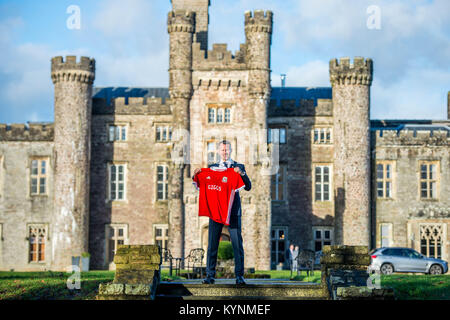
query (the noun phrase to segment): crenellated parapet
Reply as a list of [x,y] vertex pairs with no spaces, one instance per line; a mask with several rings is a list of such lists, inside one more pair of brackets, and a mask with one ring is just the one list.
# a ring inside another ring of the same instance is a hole
[[134,115],[165,115],[172,114],[171,107],[170,108],[171,100],[166,98],[164,102],[160,97],[155,98],[133,97],[118,97],[113,99],[108,103],[107,99],[99,98],[93,98],[93,114],[96,115],[111,114]]
[[193,33],[195,30],[195,12],[186,10],[175,10],[169,12],[168,15],[167,26],[168,24],[168,33],[177,32],[182,32]]
[[273,14],[272,11],[255,10],[253,14],[250,10],[245,12],[245,32],[263,32],[272,33]]
[[366,60],[361,57],[355,57],[352,65],[349,57],[344,57],[339,60],[335,59],[330,60],[329,66],[330,80],[332,86],[337,85],[365,85],[370,86],[372,81],[373,69],[373,64],[372,59],[368,58]]
[[317,105],[315,105],[315,101],[312,99],[305,99],[295,100],[281,99],[279,105],[276,100],[270,100],[268,111],[268,117],[276,117],[285,116],[289,117],[302,116],[333,116],[333,107],[331,99],[317,99]]
[[0,141],[53,141],[54,137],[54,123],[42,124],[34,124],[32,123],[28,125],[24,124],[0,124]]
[[409,146],[445,146],[450,147],[450,131],[442,130],[381,130],[377,129],[372,131],[373,138],[376,146],[392,146],[396,145]]
[[75,81],[85,83],[92,84],[95,78],[95,60],[88,57],[81,57],[79,62],[77,61],[76,56],[66,56],[65,62],[62,56],[58,56],[51,59],[51,77],[54,84],[61,81]]
[[245,70],[247,67],[245,61],[245,56],[246,48],[245,44],[240,44],[240,50],[233,55],[232,52],[227,49],[227,44],[213,44],[212,50],[206,51],[200,49],[200,43],[193,43],[193,70],[218,70]]

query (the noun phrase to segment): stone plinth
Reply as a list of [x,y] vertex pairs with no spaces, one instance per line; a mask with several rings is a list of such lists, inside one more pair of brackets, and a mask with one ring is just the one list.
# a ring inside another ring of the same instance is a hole
[[116,267],[115,277],[112,283],[100,284],[97,300],[154,300],[156,289],[160,281],[160,275],[161,255],[159,246],[153,245],[119,245],[114,260]]
[[331,298],[335,300],[339,300],[376,299],[394,299],[394,294],[393,290],[389,288],[381,289],[372,284],[372,280],[368,271],[368,267],[371,263],[370,256],[368,252],[368,247],[364,246],[350,246],[341,245],[337,246],[324,246],[323,251],[323,255],[321,259],[322,281],[328,288]]

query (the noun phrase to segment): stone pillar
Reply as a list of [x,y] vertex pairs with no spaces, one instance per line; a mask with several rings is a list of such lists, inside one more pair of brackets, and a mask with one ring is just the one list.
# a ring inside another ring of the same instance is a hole
[[52,270],[64,270],[71,265],[71,256],[80,256],[82,252],[88,252],[89,218],[90,164],[91,130],[92,102],[92,87],[95,76],[95,60],[83,56],[78,63],[75,56],[67,56],[64,62],[62,57],[54,57],[51,62],[51,77],[55,87],[54,100],[55,115],[54,128],[54,212],[51,237],[52,245]]
[[327,286],[331,299],[336,300],[359,300],[363,299],[374,300],[383,300],[394,299],[394,292],[392,288],[381,288],[381,282],[379,276],[375,274],[375,284],[369,273],[368,267],[371,261],[367,246],[347,246],[343,245],[329,246],[323,246],[321,261],[321,284]]
[[349,58],[342,58],[339,62],[335,59],[330,61],[330,80],[332,87],[333,107],[334,163],[335,219],[335,235],[337,244],[370,246],[370,163],[370,87],[372,80],[372,60],[355,57],[352,65]]
[[[174,132],[189,133],[189,105],[192,94],[192,44],[195,25],[195,12],[178,10],[168,13],[168,30],[170,37],[169,86],[169,91],[172,107],[173,120],[172,124]],[[172,161],[169,168],[169,248],[174,257],[184,257],[184,214],[183,191],[184,172],[189,169],[186,164],[185,160],[188,159],[188,155],[184,154],[187,150],[182,134],[173,134],[173,146]]]
[[114,262],[116,265],[116,270],[113,282],[99,285],[99,293],[95,300],[154,300],[157,288],[160,282],[160,277],[161,253],[158,245],[119,245],[116,253],[114,257]]
[[[259,156],[265,148],[267,141],[267,110],[269,102],[271,90],[270,83],[270,53],[272,29],[272,11],[267,11],[258,10],[253,13],[251,12],[245,12],[246,57],[246,61],[249,73],[248,82],[248,101],[254,112],[252,128],[259,130],[260,134],[258,141],[250,141],[258,144]],[[253,177],[252,188],[251,192],[255,195],[256,206],[255,219],[252,227],[256,228],[253,241],[254,247],[253,249],[254,261],[249,261],[249,266],[253,266],[257,269],[264,270],[270,270],[270,242],[271,220],[271,207],[270,188],[271,178],[268,167],[270,164],[267,159],[263,159],[259,157],[259,161],[254,171],[257,174]]]

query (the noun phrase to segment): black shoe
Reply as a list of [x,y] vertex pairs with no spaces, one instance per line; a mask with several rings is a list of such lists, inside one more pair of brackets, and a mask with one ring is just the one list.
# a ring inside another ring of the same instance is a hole
[[214,284],[215,281],[214,278],[208,277],[204,279],[202,283],[205,284]]
[[245,285],[246,283],[244,280],[243,276],[240,276],[236,277],[236,284],[239,285]]

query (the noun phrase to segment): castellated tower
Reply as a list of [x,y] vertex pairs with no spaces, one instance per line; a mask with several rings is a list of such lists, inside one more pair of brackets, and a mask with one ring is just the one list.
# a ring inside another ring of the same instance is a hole
[[195,30],[193,38],[193,42],[197,42],[200,43],[200,50],[208,50],[208,30],[209,18],[208,11],[210,4],[210,0],[171,0],[172,4],[173,10],[180,10],[191,11],[195,12]]
[[83,56],[78,63],[75,56],[67,56],[65,61],[60,57],[54,57],[51,62],[51,76],[55,87],[54,100],[55,115],[54,130],[54,156],[55,162],[54,185],[54,210],[52,239],[52,270],[64,270],[71,265],[71,256],[79,256],[83,252],[88,252],[90,162],[92,99],[92,87],[95,76],[95,60]]
[[[191,11],[179,10],[175,10],[168,13],[168,32],[170,36],[169,86],[169,92],[172,103],[171,107],[173,116],[173,121],[172,125],[175,130],[183,130],[186,134],[189,129],[189,104],[192,93],[192,47],[193,35],[195,28],[195,13]],[[169,188],[169,248],[173,256],[180,257],[184,256],[184,215],[183,192],[183,174],[189,170],[184,161],[177,160],[172,157],[172,161],[169,165],[169,172],[171,172]],[[183,139],[186,136],[175,135],[173,140],[174,146],[172,155],[183,153]]]
[[[270,81],[270,52],[272,31],[273,15],[271,11],[257,10],[253,12],[245,12],[246,57],[246,62],[248,70],[248,103],[253,111],[253,128],[262,129],[259,141],[254,141],[258,146],[260,154],[267,142],[267,110],[269,102],[271,90]],[[253,178],[253,193],[259,195],[258,200],[257,207],[255,212],[257,223],[255,223],[256,233],[256,237],[261,245],[255,245],[255,262],[259,269],[270,270],[270,245],[265,245],[270,243],[271,217],[271,200],[270,195],[271,177],[268,170],[269,162],[260,158],[261,162],[260,172],[257,171]]]
[[370,118],[370,90],[373,69],[372,60],[359,57],[355,57],[352,65],[349,58],[341,58],[339,62],[335,59],[330,60],[330,81],[332,86],[334,141],[335,145],[334,152],[334,170],[336,242],[340,244],[351,245],[361,245],[370,246]]

